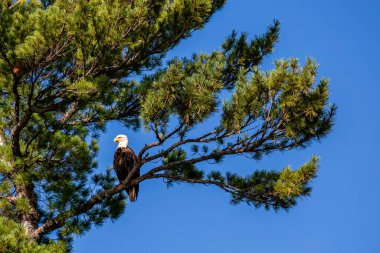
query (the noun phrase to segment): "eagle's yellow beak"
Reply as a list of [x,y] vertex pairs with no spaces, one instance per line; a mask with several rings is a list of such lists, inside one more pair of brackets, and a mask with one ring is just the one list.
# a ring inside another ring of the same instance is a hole
[[118,142],[118,138],[116,138],[118,137],[114,138],[114,142]]

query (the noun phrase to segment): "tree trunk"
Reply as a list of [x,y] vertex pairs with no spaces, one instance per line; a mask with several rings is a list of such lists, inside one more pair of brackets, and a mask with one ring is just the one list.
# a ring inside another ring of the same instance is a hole
[[[37,199],[36,195],[34,191],[34,186],[31,182],[27,185],[22,183],[16,186],[16,196],[12,200],[13,203],[18,199],[23,198],[27,199],[30,207],[29,211],[22,211],[19,215],[19,221],[22,226],[25,230],[25,231],[31,238],[36,239],[34,235],[36,230],[38,226],[38,221],[39,215],[37,209]],[[5,145],[5,140],[4,136],[2,132],[0,132],[0,146]],[[0,161],[3,159],[0,154]]]
[[31,238],[36,239],[35,236],[35,231],[38,227],[38,219],[39,217],[37,209],[37,200],[36,195],[34,192],[34,185],[31,183],[27,185],[22,184],[17,186],[16,193],[16,197],[17,199],[22,198],[26,198],[30,207],[31,208],[27,211],[22,211],[20,214],[20,220],[21,224],[25,230],[26,234],[28,234]]

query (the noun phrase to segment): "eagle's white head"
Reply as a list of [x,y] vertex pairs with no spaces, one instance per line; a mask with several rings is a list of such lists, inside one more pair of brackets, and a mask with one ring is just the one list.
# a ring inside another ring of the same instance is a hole
[[118,142],[118,147],[127,147],[128,145],[128,139],[126,135],[120,135],[122,134],[118,135],[114,138],[114,142]]

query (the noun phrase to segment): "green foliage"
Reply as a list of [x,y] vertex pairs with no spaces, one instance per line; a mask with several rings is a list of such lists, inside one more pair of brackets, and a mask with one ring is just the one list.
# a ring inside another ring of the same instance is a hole
[[241,190],[240,194],[233,194],[232,203],[236,204],[243,201],[256,207],[263,206],[267,209],[271,208],[278,209],[280,208],[287,209],[296,204],[296,199],[303,196],[308,196],[311,190],[309,184],[312,179],[316,177],[318,166],[318,158],[314,157],[309,161],[296,170],[292,171],[290,167],[288,167],[279,172],[273,171],[256,171],[251,175],[247,177],[241,177],[235,174],[227,174],[226,179],[225,179],[227,183]]
[[143,81],[144,88],[148,90],[143,98],[141,114],[144,122],[152,122],[156,125],[162,125],[162,123],[168,120],[169,115],[173,114],[177,115],[180,119],[188,125],[201,122],[213,112],[215,111],[217,105],[216,100],[218,92],[225,87],[221,79],[224,65],[223,66],[224,56],[217,52],[210,55],[203,54],[199,55],[194,55],[193,59],[185,59],[181,60],[175,59],[168,63],[168,67]]
[[38,244],[33,240],[28,237],[20,226],[20,225],[10,220],[0,216],[0,252],[7,253],[49,253],[53,252],[58,253],[66,253],[66,245],[62,242],[55,243],[51,241],[45,244]]
[[236,84],[236,91],[231,100],[224,103],[222,122],[222,126],[232,131],[239,131],[249,121],[264,121],[268,118],[286,124],[286,136],[296,140],[308,138],[310,136],[323,136],[331,127],[330,117],[334,114],[335,106],[326,111],[325,106],[327,102],[329,93],[328,91],[327,80],[323,79],[314,87],[316,71],[317,66],[312,60],[308,59],[303,67],[299,66],[298,60],[294,59],[282,60],[275,62],[275,69],[269,72],[262,72],[257,68],[253,69],[252,77],[248,80],[245,75],[241,75]]
[[268,30],[265,34],[261,36],[257,36],[249,42],[247,41],[248,35],[245,33],[241,34],[239,38],[238,35],[235,31],[227,38],[225,42],[222,46],[223,50],[223,54],[226,55],[226,61],[224,73],[224,81],[226,84],[227,88],[231,89],[234,88],[234,83],[237,79],[239,72],[244,71],[260,64],[264,56],[270,54],[273,50],[274,45],[278,39],[280,24],[276,19],[273,25],[268,26]]
[[[185,165],[175,166],[169,166],[166,170],[167,175],[176,178],[191,179],[189,180],[196,179],[202,179],[204,175],[204,172],[200,170],[197,170],[195,166],[192,164],[183,164]],[[169,165],[174,162],[178,162],[186,160],[187,156],[185,151],[181,149],[178,149],[169,154],[168,156],[164,158],[163,163],[163,164],[168,165]],[[168,185],[170,185],[174,182],[178,180],[169,177],[167,180]]]

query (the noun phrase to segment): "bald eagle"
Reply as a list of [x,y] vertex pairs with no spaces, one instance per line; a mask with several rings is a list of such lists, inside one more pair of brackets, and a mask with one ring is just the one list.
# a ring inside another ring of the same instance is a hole
[[[136,163],[137,157],[133,150],[128,146],[128,139],[126,135],[119,135],[115,137],[114,142],[118,142],[118,146],[114,154],[114,159],[113,166],[116,172],[116,174],[120,182],[124,181],[131,171]],[[137,199],[139,190],[139,184],[125,188],[131,202],[133,202]],[[138,178],[140,176],[140,172],[137,170],[131,178],[131,180]]]

